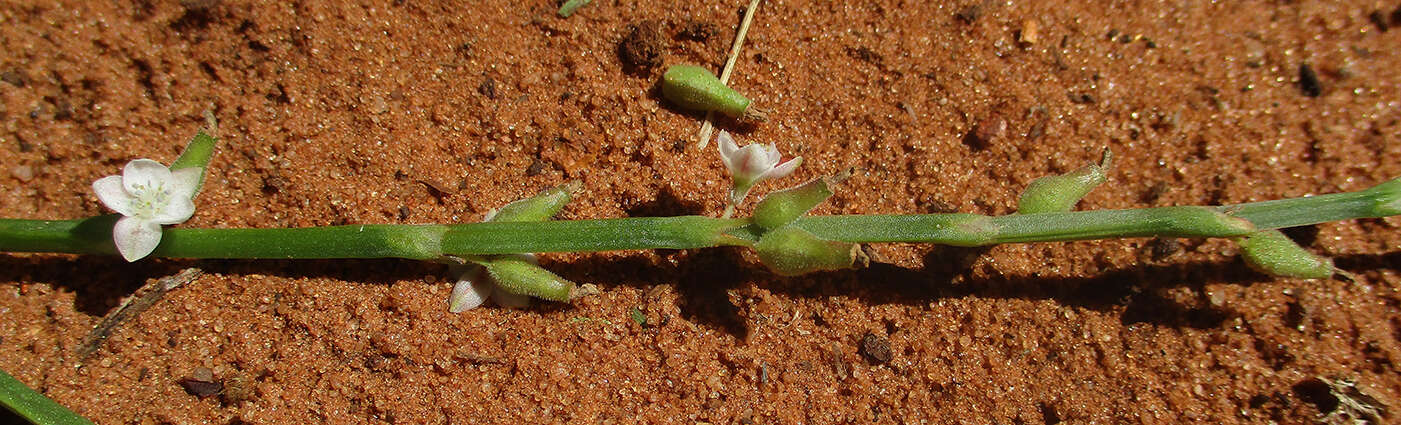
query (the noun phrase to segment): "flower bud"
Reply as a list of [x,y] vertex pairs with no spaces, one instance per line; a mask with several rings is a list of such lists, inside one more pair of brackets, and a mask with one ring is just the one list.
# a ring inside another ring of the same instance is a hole
[[1112,156],[1107,149],[1100,164],[1091,164],[1062,175],[1041,177],[1031,182],[1021,195],[1018,204],[1018,213],[1025,214],[1052,212],[1068,212],[1088,193],[1106,180],[1105,172],[1111,164]]
[[799,186],[778,191],[772,192],[757,204],[754,211],[755,222],[765,229],[774,229],[788,224],[830,197],[833,193],[831,187],[837,184],[843,176],[819,178]]
[[558,213],[572,198],[572,193],[578,190],[582,185],[577,181],[572,181],[562,185],[550,188],[533,197],[512,202],[502,207],[484,221],[499,222],[532,222],[548,220]]

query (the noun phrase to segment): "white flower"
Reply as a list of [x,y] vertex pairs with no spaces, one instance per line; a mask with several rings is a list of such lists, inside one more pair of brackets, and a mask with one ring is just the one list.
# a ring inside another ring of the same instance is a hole
[[112,234],[119,253],[129,262],[145,257],[155,249],[161,240],[162,232],[161,225],[175,224],[183,222],[191,217],[194,211],[193,197],[198,187],[203,170],[199,168],[187,168],[174,171],[155,161],[147,159],[136,159],[126,165],[121,176],[108,176],[93,182],[93,188],[99,199],[104,205],[124,216],[116,222]]
[[[458,313],[481,306],[489,298],[501,306],[511,308],[522,308],[528,306],[530,302],[530,296],[513,293],[500,289],[482,266],[474,264],[467,264],[451,271],[459,277],[449,297],[449,312]],[[532,254],[517,254],[522,258],[532,264],[536,264],[536,257]]]
[[755,184],[766,179],[779,178],[789,175],[802,163],[802,157],[794,158],[780,164],[781,155],[775,146],[755,143],[739,148],[734,140],[728,132],[722,131],[717,135],[718,147],[723,161],[733,177],[734,182],[731,191],[731,202],[735,205],[739,204]]

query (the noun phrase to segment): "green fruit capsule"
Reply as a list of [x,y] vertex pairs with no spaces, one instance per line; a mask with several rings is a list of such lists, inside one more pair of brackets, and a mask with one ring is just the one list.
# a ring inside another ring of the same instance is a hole
[[776,274],[783,276],[794,276],[817,271],[828,271],[863,268],[869,263],[869,259],[858,244],[845,242],[824,240],[804,230],[791,226],[784,226],[765,233],[754,247],[763,264]]
[[1062,175],[1041,177],[1031,182],[1021,195],[1018,204],[1018,212],[1022,214],[1053,212],[1067,212],[1073,209],[1076,204],[1093,189],[1106,181],[1105,171],[1109,168],[1112,160],[1112,154],[1106,150],[1100,164],[1091,164]]
[[662,89],[663,96],[672,102],[686,109],[705,111],[715,111],[737,119],[764,120],[764,114],[751,107],[751,101],[743,95],[721,83],[715,75],[703,67],[692,65],[673,65],[663,74]]
[[1337,271],[1330,259],[1313,254],[1297,244],[1277,230],[1255,232],[1238,240],[1242,250],[1242,256],[1249,266],[1261,272],[1276,276],[1310,279],[1324,279],[1332,277]]

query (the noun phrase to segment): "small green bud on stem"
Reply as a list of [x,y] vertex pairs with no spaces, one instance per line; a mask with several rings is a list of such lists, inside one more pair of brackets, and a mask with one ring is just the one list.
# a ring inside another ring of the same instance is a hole
[[765,120],[765,114],[755,108],[751,108],[751,101],[740,93],[725,85],[712,73],[703,67],[692,65],[674,65],[664,73],[661,88],[664,97],[683,108],[702,111],[714,111],[722,113],[733,118],[760,121]]
[[1112,163],[1112,153],[1106,149],[1100,164],[1090,164],[1062,175],[1041,177],[1031,182],[1021,195],[1018,205],[1018,212],[1024,214],[1052,212],[1069,212],[1085,196],[1096,187],[1106,181],[1105,173]]
[[848,177],[850,173],[845,173],[835,176],[818,178],[799,186],[770,193],[755,206],[754,217],[756,223],[766,229],[774,229],[788,224],[809,211],[832,195],[832,188]]
[[1242,256],[1249,266],[1261,272],[1275,276],[1291,277],[1309,279],[1327,279],[1337,272],[1330,259],[1315,255],[1297,244],[1278,230],[1268,230],[1250,234],[1237,240],[1242,249]]
[[794,276],[812,272],[863,268],[869,264],[869,257],[861,250],[859,244],[821,239],[806,231],[796,227],[785,226],[765,232],[754,247],[762,262],[774,273],[783,276]]

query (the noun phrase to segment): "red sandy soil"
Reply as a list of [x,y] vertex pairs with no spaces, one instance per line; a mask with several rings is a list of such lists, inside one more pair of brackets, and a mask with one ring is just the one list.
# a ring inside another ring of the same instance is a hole
[[[866,270],[780,279],[737,249],[541,255],[544,266],[602,292],[573,303],[446,313],[449,283],[443,266],[409,261],[187,261],[16,254],[0,255],[0,368],[98,423],[1310,423],[1364,416],[1367,405],[1385,409],[1374,421],[1396,423],[1401,405],[1401,219],[1331,222],[1291,233],[1359,277],[1356,282],[1263,277],[1243,265],[1229,240],[1137,240],[1005,245],[982,250],[895,244],[874,247],[885,261]],[[719,70],[740,19],[741,2],[597,0],[566,20],[554,15],[555,1],[140,1],[131,2],[6,3],[0,7],[0,217],[66,219],[105,213],[88,185],[139,156],[169,162],[211,111],[220,123],[221,146],[189,227],[282,227],[361,223],[471,222],[497,206],[571,179],[586,188],[562,219],[721,213],[727,178],[715,151],[694,146],[701,116],[669,107],[654,88],[665,65],[691,62]],[[766,1],[760,8],[731,84],[770,112],[768,123],[717,122],[746,142],[770,142],[807,162],[785,185],[855,167],[855,177],[816,214],[967,212],[1006,215],[1029,180],[1094,162],[1106,146],[1117,155],[1108,183],[1084,199],[1082,209],[1233,203],[1362,189],[1401,174],[1401,14],[1395,1],[872,1]],[[206,272],[122,326],[88,359],[76,352],[79,342],[102,317],[143,284],[191,266]],[[180,383],[205,373],[224,393],[200,399]]]

